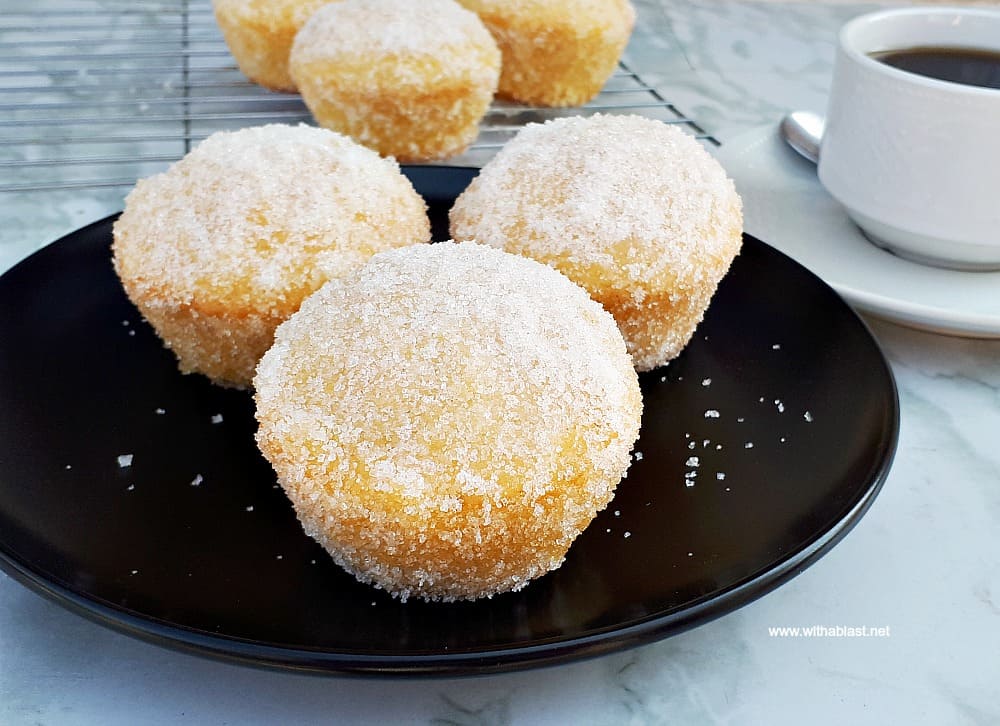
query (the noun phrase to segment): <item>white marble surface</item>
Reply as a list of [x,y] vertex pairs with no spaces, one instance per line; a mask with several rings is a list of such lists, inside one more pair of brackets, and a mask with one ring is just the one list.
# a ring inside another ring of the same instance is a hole
[[[1000,363],[1000,342],[947,338],[871,320],[897,375],[902,407],[902,431],[894,469],[869,514],[832,552],[790,583],[741,610],[666,641],[600,659],[536,671],[464,680],[381,680],[330,678],[255,670],[164,650],[116,633],[66,612],[0,574],[0,724],[266,723],[369,723],[504,724],[508,723],[857,724],[1000,724]],[[823,109],[836,28],[847,18],[873,6],[647,0],[640,5],[640,32],[651,50],[630,53],[632,62],[668,96],[722,139],[776,118],[789,107]],[[120,189],[95,193],[21,194],[0,198],[0,269],[45,242],[119,207]],[[769,626],[810,625],[889,625],[890,638],[769,638]],[[668,29],[654,39],[647,30],[654,21]]]

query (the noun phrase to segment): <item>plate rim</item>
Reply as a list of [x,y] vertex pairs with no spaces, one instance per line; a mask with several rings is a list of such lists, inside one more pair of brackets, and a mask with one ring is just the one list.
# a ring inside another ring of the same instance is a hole
[[219,634],[212,634],[138,613],[74,591],[70,586],[35,572],[0,544],[0,569],[32,591],[78,615],[117,632],[173,650],[205,656],[221,661],[285,671],[290,670],[331,675],[374,676],[422,676],[445,677],[484,675],[547,667],[593,658],[653,643],[722,617],[766,595],[804,571],[834,547],[860,521],[876,499],[891,468],[898,440],[898,414],[889,447],[872,483],[864,489],[863,495],[828,529],[805,547],[789,555],[776,566],[763,569],[725,590],[672,613],[655,615],[622,627],[610,626],[590,635],[562,640],[555,638],[529,645],[465,652],[406,655],[349,653],[270,645]]
[[[867,335],[878,354],[887,383],[891,410],[886,412],[887,436],[880,444],[882,453],[859,494],[847,502],[837,515],[819,534],[775,563],[761,569],[722,590],[685,604],[681,609],[652,614],[625,624],[611,625],[585,635],[566,638],[553,637],[523,645],[465,651],[412,654],[373,654],[282,646],[208,632],[148,616],[76,590],[70,585],[38,572],[0,541],[0,569],[29,589],[74,612],[111,629],[160,646],[231,662],[282,670],[308,671],[333,675],[398,676],[405,675],[450,677],[499,673],[560,664],[603,655],[647,644],[685,631],[732,612],[781,586],[822,557],[849,533],[873,504],[890,472],[898,446],[900,427],[900,403],[896,378],[881,346],[864,319],[842,299],[838,291],[788,254],[747,233],[743,239],[781,256],[836,296]],[[120,212],[83,226],[43,246],[5,271],[0,279],[60,243],[96,226],[110,226]],[[413,168],[432,175],[478,172],[475,167],[439,166],[402,167],[404,171]]]

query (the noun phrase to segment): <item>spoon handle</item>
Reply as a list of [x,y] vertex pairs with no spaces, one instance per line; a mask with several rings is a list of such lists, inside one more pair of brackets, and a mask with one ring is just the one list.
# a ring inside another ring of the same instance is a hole
[[782,119],[780,126],[780,132],[789,146],[805,158],[815,163],[819,162],[820,145],[825,123],[822,117],[814,113],[803,111],[796,111],[788,114]]

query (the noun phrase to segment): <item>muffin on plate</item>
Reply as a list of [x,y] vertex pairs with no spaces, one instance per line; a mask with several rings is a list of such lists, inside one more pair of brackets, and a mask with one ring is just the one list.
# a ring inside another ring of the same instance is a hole
[[124,212],[114,225],[113,263],[128,296],[178,359],[182,372],[201,372],[220,385],[249,386],[258,358],[270,347],[276,326],[299,308],[302,300],[328,280],[354,270],[380,250],[429,241],[430,233],[425,203],[394,163],[334,132],[303,126],[271,125],[213,134],[165,172],[140,181],[126,199]]

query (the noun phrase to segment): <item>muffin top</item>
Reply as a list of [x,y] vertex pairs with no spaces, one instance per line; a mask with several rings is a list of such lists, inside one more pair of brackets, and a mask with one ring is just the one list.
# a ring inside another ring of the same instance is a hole
[[125,210],[114,228],[115,267],[140,293],[145,290],[174,304],[195,304],[205,313],[223,306],[230,311],[255,309],[286,316],[296,309],[304,296],[328,280],[357,267],[379,250],[430,240],[425,204],[395,163],[335,132],[306,126],[270,125],[213,134],[165,172],[140,181],[126,199]]

